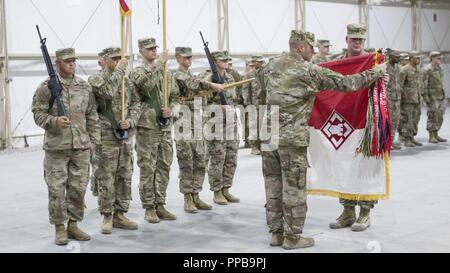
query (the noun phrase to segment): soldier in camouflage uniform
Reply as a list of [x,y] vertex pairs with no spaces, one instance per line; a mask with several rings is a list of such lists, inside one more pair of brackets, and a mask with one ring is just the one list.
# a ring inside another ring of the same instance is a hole
[[422,75],[419,67],[420,61],[420,56],[418,52],[412,51],[409,56],[410,63],[401,68],[400,73],[400,87],[402,91],[401,112],[401,122],[402,124],[400,134],[403,139],[405,147],[409,147],[422,146],[422,144],[414,139],[414,137],[417,133],[418,129],[418,119],[420,119],[421,95],[423,86],[422,85]]
[[[68,238],[85,241],[90,240],[90,236],[77,227],[77,223],[83,219],[85,206],[84,198],[89,178],[89,172],[90,150],[95,149],[95,145],[100,144],[100,129],[98,122],[95,99],[90,86],[83,80],[75,75],[76,61],[75,49],[71,48],[64,48],[56,51],[57,76],[62,86],[62,99],[67,116],[58,116],[56,102],[50,107],[49,102],[52,94],[47,85],[48,79],[40,84],[33,97],[32,107],[35,123],[45,130],[44,147],[45,152],[44,165],[44,177],[49,191],[49,215],[50,223],[54,225],[56,230],[55,241],[56,245],[64,245],[68,243]],[[64,225],[68,219],[67,230]]]
[[[229,190],[232,185],[237,163],[237,155],[239,142],[235,109],[234,108],[237,102],[237,96],[234,88],[229,88],[224,93],[229,105],[220,105],[220,99],[218,94],[209,96],[207,102],[210,109],[217,107],[221,108],[223,112],[223,118],[218,121],[213,117],[205,115],[208,124],[214,123],[213,135],[216,131],[220,132],[219,127],[222,127],[222,134],[217,137],[214,135],[210,137],[206,135],[207,148],[208,176],[210,185],[210,189],[214,192],[214,202],[221,205],[225,205],[229,202],[240,202],[239,198],[232,195]],[[216,51],[211,53],[217,67],[218,72],[226,84],[235,82],[232,76],[226,72],[229,58],[226,51]],[[210,71],[203,74],[203,79],[212,82],[212,75]],[[228,139],[227,130],[233,134]],[[231,120],[226,117],[231,117]]]
[[402,53],[400,53],[400,68],[408,64],[409,64],[409,54],[404,52]]
[[260,155],[260,144],[258,134],[260,121],[259,123],[259,105],[263,105],[265,102],[265,97],[261,93],[261,88],[260,83],[257,79],[257,77],[264,65],[265,61],[262,55],[252,55],[252,61],[254,65],[254,69],[245,74],[244,79],[254,78],[255,80],[247,84],[243,85],[243,89],[242,93],[245,107],[252,105],[256,108],[256,116],[254,119],[251,115],[247,115],[249,130],[249,142],[251,149],[251,154]]
[[400,85],[399,84],[400,68],[398,63],[399,61],[399,52],[392,50],[388,50],[388,60],[387,71],[389,75],[389,81],[387,87],[387,94],[389,110],[391,121],[391,129],[392,143],[391,148],[392,150],[401,149],[401,144],[397,142],[394,142],[395,138],[395,134],[397,130],[400,119],[401,93]]
[[[95,155],[95,150],[91,155],[90,161],[92,166],[91,173],[90,181],[92,194],[95,196],[98,196],[98,189],[95,177],[95,171],[97,167],[97,161]],[[105,67],[105,63],[104,52],[103,50],[97,54],[99,58],[98,60],[98,64],[100,67],[100,71],[95,74],[91,76],[93,76],[100,75],[104,69]]]
[[440,65],[441,61],[441,54],[437,51],[432,51],[430,54],[430,63],[423,69],[423,79],[424,85],[423,94],[423,98],[427,106],[427,130],[429,133],[429,142],[431,143],[446,142],[447,140],[439,136],[438,133],[442,125],[446,107],[446,102],[445,93],[443,87],[443,71]]
[[160,117],[165,118],[170,118],[172,114],[170,107],[163,107],[163,76],[164,64],[168,59],[168,52],[164,51],[161,56],[160,60],[156,63],[157,53],[157,46],[154,38],[144,38],[138,40],[139,51],[143,59],[143,64],[131,71],[130,78],[134,85],[141,99],[141,115],[137,125],[137,141],[136,146],[138,162],[140,169],[140,181],[139,188],[141,201],[144,209],[146,209],[145,220],[151,223],[158,223],[160,219],[167,220],[176,220],[176,216],[165,209],[166,192],[169,181],[170,168],[173,158],[173,153],[171,129],[170,123],[168,126],[163,125],[158,121]]
[[[399,67],[400,69],[406,65],[409,64],[409,55],[408,53],[402,52],[401,54],[400,52],[399,63]],[[402,142],[404,142],[404,140],[401,134],[401,129],[402,131],[403,124],[401,116],[401,110],[400,113],[400,120],[398,126],[397,131],[399,134],[399,140]]]
[[275,246],[282,246],[286,249],[309,247],[314,245],[313,238],[301,237],[307,212],[306,187],[306,180],[308,164],[307,159],[307,149],[309,141],[308,121],[310,117],[316,93],[325,89],[331,89],[345,91],[357,90],[370,84],[382,76],[386,69],[385,63],[370,70],[355,75],[345,76],[325,68],[320,67],[310,62],[314,52],[313,47],[317,45],[313,33],[293,30],[289,40],[290,51],[279,56],[272,58],[262,72],[263,76],[263,89],[267,91],[267,103],[270,107],[277,106],[278,109],[267,110],[265,117],[269,131],[278,129],[272,128],[271,111],[279,111],[279,136],[278,143],[269,143],[273,140],[265,141],[261,145],[266,196],[266,212],[267,222],[272,238],[270,245]]
[[[235,82],[238,82],[243,80],[243,76],[235,69],[233,67],[233,62],[231,57],[229,57],[228,62],[228,67],[226,70],[226,72],[232,76]],[[235,87],[237,98],[237,104],[240,105],[244,105],[244,102],[242,94],[242,85],[240,86]]]
[[[100,213],[104,217],[101,230],[103,234],[111,234],[113,227],[133,230],[138,228],[137,223],[128,219],[124,214],[128,211],[131,198],[131,184],[133,169],[133,152],[132,141],[133,131],[137,124],[140,114],[140,101],[133,85],[125,75],[127,60],[121,58],[121,49],[117,47],[111,47],[103,49],[106,66],[102,72],[89,77],[88,81],[92,88],[96,98],[101,128],[101,145],[97,145],[96,154],[97,168],[95,172],[96,181],[98,188],[98,205]],[[122,98],[121,94],[122,80],[125,76],[125,120],[121,120],[122,108]],[[119,129],[128,130],[129,134],[128,138],[124,140],[118,140],[113,132]]]
[[[194,96],[198,94],[199,91],[213,89],[216,91],[223,91],[223,85],[201,80],[193,76],[189,68],[192,63],[192,49],[189,47],[177,47],[175,54],[179,66],[178,70],[173,73],[172,78],[173,87],[172,92],[172,99],[174,107],[181,106],[188,107],[190,114],[190,119],[184,120],[186,116],[178,117],[175,110],[174,121],[176,125],[178,121],[183,121],[189,125],[191,134],[185,138],[175,136],[178,163],[179,167],[180,192],[184,195],[184,210],[189,213],[195,213],[199,210],[210,210],[212,207],[200,199],[199,194],[202,190],[205,174],[205,161],[206,147],[202,135],[202,115],[195,108]],[[206,97],[198,97],[202,103],[198,106],[206,105]]]
[[[336,220],[336,221],[329,224],[330,228],[335,229],[350,227],[352,231],[362,231],[366,229],[370,226],[370,209],[372,209],[377,202],[377,200],[370,201],[358,200],[359,201],[341,198],[339,199],[340,205],[343,205],[344,209],[340,216]],[[359,24],[349,24],[347,27],[347,34],[346,38],[347,48],[341,55],[335,56],[335,60],[344,59],[350,57],[361,56],[369,54],[364,49],[367,29],[365,25]],[[356,220],[355,206],[360,205],[360,211],[359,216]]]
[[313,56],[312,61],[312,63],[317,64],[325,62],[331,61],[331,59],[329,55],[331,44],[329,40],[319,40],[317,41],[319,45],[318,48],[319,52]]

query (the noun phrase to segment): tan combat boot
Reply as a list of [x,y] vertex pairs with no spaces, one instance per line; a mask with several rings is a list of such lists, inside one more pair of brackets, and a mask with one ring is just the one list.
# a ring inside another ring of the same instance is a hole
[[391,146],[391,150],[400,150],[401,148],[401,144],[396,142],[392,142]]
[[228,188],[223,188],[222,191],[223,195],[226,199],[228,202],[235,203],[239,203],[240,201],[240,199],[234,196],[229,192],[229,188],[227,187]]
[[404,137],[404,146],[407,147],[414,147],[416,146],[412,140],[412,138],[410,137]]
[[69,220],[68,224],[67,229],[68,238],[74,239],[80,241],[87,241],[91,239],[90,235],[89,235],[80,229],[78,228],[77,223],[76,221]]
[[303,237],[301,236],[297,239],[293,239],[288,237],[284,238],[284,240],[282,246],[285,249],[294,249],[301,248],[312,247],[314,244],[314,239],[309,237]]
[[442,138],[438,135],[438,131],[435,131],[435,135],[438,141],[441,142],[447,142],[447,139]]
[[124,229],[129,230],[134,230],[138,229],[138,225],[136,222],[132,221],[128,218],[125,216],[123,211],[117,211],[114,213],[113,222],[113,227],[116,228]]
[[439,142],[437,138],[436,139],[436,135],[437,135],[435,131],[430,131],[429,134],[429,142],[432,143],[437,143]]
[[411,141],[417,146],[423,146],[423,144],[415,140],[414,137],[411,137]]
[[284,241],[283,233],[279,232],[273,232],[272,235],[271,239],[270,246],[279,246],[283,245],[283,239]]
[[199,198],[199,194],[197,193],[192,193],[193,201],[197,209],[204,210],[211,210],[212,208],[212,206],[206,203]]
[[344,206],[344,210],[340,216],[336,219],[336,222],[331,222],[328,226],[332,229],[338,229],[352,226],[356,219],[355,211],[355,207],[353,206]]
[[153,208],[147,208],[146,210],[144,219],[148,222],[151,223],[159,223],[160,221],[160,220],[157,214],[155,209]]
[[113,223],[113,216],[110,214],[105,214],[104,213],[103,218],[104,216],[101,228],[101,232],[104,234],[110,234],[112,233]]
[[189,213],[197,213],[198,211],[195,204],[194,203],[192,195],[188,193],[189,194],[184,194],[184,210]]
[[177,218],[176,216],[171,213],[168,210],[167,211],[163,205],[158,205],[156,211],[157,214],[160,219],[167,220],[176,220]]
[[362,208],[361,208],[359,217],[358,218],[356,222],[352,225],[351,230],[354,231],[363,231],[367,229],[370,225],[370,209]]
[[55,227],[55,244],[58,245],[67,245],[69,241],[68,238],[66,229],[64,225],[65,224],[56,224]]
[[219,190],[214,192],[214,196],[213,200],[216,204],[223,205],[227,205],[227,200],[224,196],[222,192],[222,190]]

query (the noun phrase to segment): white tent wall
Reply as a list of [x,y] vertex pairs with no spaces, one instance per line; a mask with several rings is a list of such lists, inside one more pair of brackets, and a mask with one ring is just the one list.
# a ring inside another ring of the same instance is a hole
[[347,4],[315,2],[313,1],[306,1],[306,30],[315,33],[317,39],[329,39],[332,45],[331,51],[336,52],[342,51],[343,48],[346,48],[345,35],[346,37],[346,25],[350,23],[359,23],[358,12],[358,6]]

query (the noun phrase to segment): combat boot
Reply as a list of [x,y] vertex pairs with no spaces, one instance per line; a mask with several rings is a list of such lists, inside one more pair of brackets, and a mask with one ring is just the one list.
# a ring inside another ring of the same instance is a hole
[[235,203],[239,203],[240,201],[240,199],[232,195],[229,191],[229,187],[225,188],[223,188],[222,191],[223,195],[228,202]]
[[78,228],[77,223],[76,221],[69,220],[68,224],[67,229],[68,238],[74,239],[80,241],[87,241],[91,239],[90,235],[89,235]]
[[430,131],[429,134],[429,142],[432,143],[437,143],[439,142],[437,138],[436,139],[436,135],[437,135],[435,131]]
[[219,190],[214,192],[214,196],[213,200],[216,204],[223,205],[227,205],[227,200],[224,196],[222,192],[222,190]]
[[338,229],[352,226],[356,219],[355,211],[355,207],[353,206],[344,206],[344,210],[340,216],[336,219],[336,222],[331,222],[328,226],[332,229]]
[[194,203],[192,195],[188,193],[189,194],[184,194],[184,210],[189,213],[197,213],[198,211],[195,204]]
[[391,150],[400,150],[401,148],[401,144],[394,142],[392,142],[391,146]]
[[148,222],[151,223],[159,223],[160,221],[160,220],[157,214],[155,209],[153,208],[147,208],[146,210],[144,219]]
[[440,142],[447,142],[447,139],[442,138],[438,135],[438,131],[435,131],[435,135],[437,140]]
[[157,214],[160,219],[167,220],[176,220],[177,218],[176,216],[171,213],[168,210],[167,211],[163,205],[158,205],[156,211]]
[[352,225],[351,230],[354,231],[363,231],[367,229],[370,225],[370,209],[365,208],[361,208],[359,217],[358,218],[356,222]]
[[104,214],[104,216],[101,228],[101,232],[104,234],[110,234],[112,233],[113,223],[113,216],[110,214]]
[[55,244],[58,245],[67,245],[69,241],[68,238],[66,229],[64,225],[65,224],[56,224],[55,227]]
[[197,193],[193,193],[192,195],[194,204],[197,209],[204,210],[211,210],[212,208],[212,206],[206,203],[199,198],[199,194]]
[[423,144],[415,140],[414,137],[411,137],[411,141],[417,146],[423,146]]
[[270,245],[273,246],[279,246],[283,245],[283,239],[284,241],[283,233],[279,232],[273,232],[272,235]]
[[288,237],[284,238],[284,240],[282,246],[283,248],[288,250],[291,249],[303,248],[312,247],[314,244],[314,239],[309,237],[301,237],[301,236],[297,239],[293,239]]
[[116,228],[124,229],[129,230],[135,230],[138,228],[138,224],[136,222],[132,221],[128,218],[125,216],[123,211],[117,211],[114,213],[113,222],[113,227]]
[[404,146],[407,147],[415,147],[416,145],[412,141],[410,137],[404,137]]

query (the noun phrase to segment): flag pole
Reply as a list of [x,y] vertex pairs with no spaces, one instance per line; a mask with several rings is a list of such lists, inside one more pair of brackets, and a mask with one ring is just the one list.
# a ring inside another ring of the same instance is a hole
[[[166,0],[162,0],[162,10],[163,16],[162,14],[163,25],[162,23],[163,31],[163,51],[166,51],[167,47],[167,39],[166,16]],[[167,69],[167,60],[164,64],[163,75],[163,89],[164,107],[167,108],[168,106],[168,88]]]
[[[121,14],[121,59],[125,58],[126,43],[125,22],[125,18],[126,17]],[[125,119],[125,76],[122,77],[121,86],[121,120],[124,121]]]

